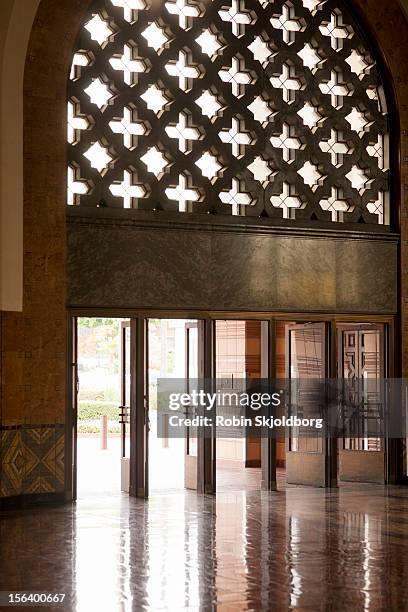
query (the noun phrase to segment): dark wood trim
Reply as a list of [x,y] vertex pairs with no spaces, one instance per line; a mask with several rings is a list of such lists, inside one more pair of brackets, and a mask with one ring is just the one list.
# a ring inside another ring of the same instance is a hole
[[197,309],[179,310],[153,309],[139,309],[107,307],[100,308],[81,306],[70,306],[69,311],[72,316],[83,317],[138,318],[188,319],[195,320],[205,319],[220,320],[268,320],[272,318],[278,320],[291,321],[299,323],[330,321],[350,323],[367,322],[390,324],[395,318],[395,313],[389,313],[373,314],[369,312],[343,313],[335,313],[331,311],[304,312],[270,311],[244,311],[235,310],[217,311]]
[[[201,427],[198,431],[197,474],[197,490],[199,493],[215,495],[216,491],[216,435],[215,414],[208,415],[213,417],[213,425],[208,428]],[[212,389],[208,388],[214,378],[215,361],[216,357],[215,348],[215,321],[208,318],[198,322],[199,371],[199,378],[204,381],[204,389],[208,392],[212,392]]]
[[[262,490],[277,490],[276,463],[276,458],[277,446],[275,437],[269,435],[261,437],[261,470],[262,474],[261,485]],[[276,323],[274,319],[268,319],[268,378],[273,381],[276,377]]]
[[130,422],[130,495],[142,498],[148,498],[148,402],[147,393],[148,387],[147,383],[148,371],[147,365],[148,361],[147,350],[147,319],[140,317],[131,319],[131,354],[130,361],[131,383]]
[[67,224],[76,224],[87,225],[91,224],[117,226],[127,225],[136,227],[140,229],[158,229],[192,231],[205,231],[229,233],[252,233],[268,235],[295,236],[299,238],[314,238],[347,240],[356,239],[399,242],[399,234],[392,232],[388,226],[373,224],[362,224],[357,231],[355,223],[342,223],[337,227],[316,221],[296,221],[276,218],[272,219],[262,218],[257,221],[255,217],[237,217],[229,215],[212,215],[163,211],[147,211],[132,209],[86,207],[77,206],[67,206],[66,211]]
[[68,311],[67,322],[67,373],[66,377],[67,393],[65,416],[65,464],[64,468],[65,486],[65,494],[68,500],[76,500],[77,496],[77,404],[78,387],[77,385],[78,375],[78,366],[77,362],[78,348],[77,317]]
[[[338,485],[338,441],[337,437],[326,438],[326,464],[327,486],[335,489]],[[327,349],[328,362],[326,371],[329,378],[337,378],[337,344],[336,323],[334,319],[331,319],[327,325],[327,340],[328,344]]]

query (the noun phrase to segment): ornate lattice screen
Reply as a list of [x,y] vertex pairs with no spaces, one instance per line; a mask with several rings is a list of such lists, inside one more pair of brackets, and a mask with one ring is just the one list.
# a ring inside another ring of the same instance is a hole
[[378,69],[361,32],[348,10],[337,2],[313,0],[207,0],[201,3],[188,0],[99,0],[94,2],[77,40],[69,84],[68,103],[68,139],[69,145],[68,204],[116,207],[185,213],[205,213],[327,222],[353,222],[388,225],[388,127],[385,97]]

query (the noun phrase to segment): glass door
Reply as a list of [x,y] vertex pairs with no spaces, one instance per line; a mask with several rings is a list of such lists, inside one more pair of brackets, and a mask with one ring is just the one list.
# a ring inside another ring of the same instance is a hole
[[338,377],[344,380],[350,402],[358,406],[354,417],[347,419],[346,428],[339,448],[339,474],[340,480],[383,483],[385,479],[385,463],[384,442],[380,434],[384,417],[384,404],[381,391],[381,379],[385,378],[386,366],[385,335],[384,324],[337,324],[338,368]]
[[[197,387],[199,375],[198,370],[198,322],[187,322],[185,326],[185,391],[189,394]],[[197,490],[197,426],[185,426],[185,447],[184,478],[185,488],[190,489]],[[195,408],[191,405],[185,406],[185,416],[187,420],[195,417]]]
[[130,459],[130,387],[131,373],[130,369],[131,337],[131,326],[130,321],[123,321],[121,324],[120,347],[120,376],[121,404],[119,408],[119,417],[121,441],[121,491],[129,493]]
[[[290,382],[289,389],[289,401],[288,416],[297,416],[300,421],[302,417],[313,418],[324,418],[324,398],[321,392],[322,388],[319,382],[327,377],[328,337],[326,323],[293,323],[285,325],[286,349],[286,375]],[[286,477],[288,483],[308,485],[324,487],[328,485],[329,478],[326,457],[326,445],[323,432],[324,428],[315,431],[301,425],[289,428],[286,443]]]

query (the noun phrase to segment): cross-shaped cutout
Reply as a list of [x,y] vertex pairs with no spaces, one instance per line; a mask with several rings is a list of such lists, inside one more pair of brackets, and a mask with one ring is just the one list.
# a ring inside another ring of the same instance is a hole
[[227,69],[225,68],[219,71],[219,75],[222,81],[230,84],[231,86],[233,95],[237,97],[241,96],[244,92],[245,86],[255,82],[256,78],[247,70],[245,68],[245,63],[243,59],[238,57],[233,57],[231,61],[231,68]]
[[284,181],[282,185],[282,190],[281,194],[271,196],[270,200],[272,204],[275,208],[281,208],[282,212],[283,218],[291,219],[294,218],[295,210],[303,208],[304,204],[302,200],[296,193],[296,188],[295,186]]
[[281,89],[284,101],[290,104],[295,100],[295,92],[303,88],[302,80],[296,77],[295,68],[292,64],[283,63],[282,68],[282,75],[270,77],[270,82],[274,88]]
[[331,96],[331,103],[333,107],[337,109],[342,107],[343,103],[343,97],[348,96],[352,94],[354,90],[352,85],[346,84],[343,78],[342,72],[338,69],[331,70],[331,77],[328,81],[320,83],[319,86],[320,89],[323,94]]
[[148,132],[145,122],[137,120],[137,111],[133,108],[124,107],[123,119],[115,119],[109,122],[109,126],[114,133],[123,135],[123,145],[129,149],[134,149],[137,145],[137,137],[144,135]]
[[348,200],[344,199],[343,192],[341,188],[336,187],[332,187],[331,191],[331,195],[328,199],[321,200],[319,204],[322,209],[323,210],[331,212],[332,216],[332,221],[335,222],[343,221],[343,214],[346,212],[352,212],[354,208],[352,204]]
[[114,182],[109,188],[113,196],[123,198],[123,208],[137,208],[137,200],[146,196],[146,189],[142,185],[133,183],[134,174],[126,170],[124,172],[124,177],[122,182]]
[[339,51],[343,48],[344,40],[351,38],[354,34],[354,30],[351,26],[344,24],[342,14],[340,10],[336,9],[332,12],[330,22],[327,22],[319,27],[320,31],[322,35],[330,38],[331,42],[331,46],[335,51]]
[[78,167],[68,166],[67,183],[67,205],[75,205],[79,204],[80,195],[86,195],[90,190],[90,185],[89,181],[80,178],[80,170]]
[[295,160],[295,151],[301,149],[303,145],[301,140],[295,136],[295,127],[284,122],[282,126],[283,131],[282,134],[276,137],[274,136],[269,139],[273,147],[282,149],[282,153],[284,161],[290,163]]
[[225,7],[219,11],[219,16],[223,21],[231,23],[233,34],[238,37],[245,33],[245,27],[256,22],[256,17],[252,11],[246,10],[244,0],[231,0],[231,8]]
[[72,144],[76,144],[80,139],[80,131],[86,130],[90,127],[91,123],[90,119],[85,115],[80,113],[79,106],[79,102],[75,102],[71,101],[68,101],[67,124],[67,137],[68,143]]
[[249,133],[245,129],[244,122],[236,117],[232,117],[231,122],[231,128],[222,130],[219,134],[220,139],[223,143],[231,145],[232,154],[237,158],[242,157],[245,152],[245,147],[252,144],[253,141]]
[[370,157],[376,157],[378,161],[378,165],[380,169],[386,169],[386,157],[384,153],[385,151],[385,146],[388,140],[387,135],[382,134],[378,134],[378,137],[376,142],[368,145],[366,148],[367,152]]
[[164,189],[166,196],[171,200],[179,201],[179,212],[192,212],[192,203],[199,201],[200,197],[199,191],[193,188],[190,188],[188,178],[181,173],[178,178],[178,185]]
[[193,19],[200,15],[200,10],[198,6],[190,3],[185,0],[176,0],[174,1],[165,3],[166,8],[170,14],[178,16],[179,25],[182,29],[186,30],[192,26]]
[[122,8],[124,12],[124,18],[127,22],[131,23],[135,21],[135,11],[142,10],[146,8],[146,3],[142,0],[111,0],[112,4],[117,7]]
[[245,207],[251,205],[252,201],[252,197],[247,193],[242,190],[243,186],[239,180],[233,177],[231,188],[229,191],[222,190],[219,195],[221,201],[225,204],[231,205],[232,209],[232,215],[237,216],[245,214]]
[[124,82],[129,85],[133,85],[137,84],[138,76],[139,73],[145,73],[147,70],[146,62],[137,56],[137,48],[132,44],[129,43],[124,46],[124,53],[120,56],[115,56],[109,60],[113,69],[124,72],[123,73]]
[[295,42],[296,32],[300,32],[304,30],[306,25],[304,19],[296,17],[294,5],[289,1],[282,6],[282,15],[278,17],[276,16],[270,19],[273,28],[282,30],[283,41],[287,44],[291,44]]
[[385,225],[389,225],[389,193],[381,190],[378,194],[378,197],[376,201],[369,202],[367,205],[367,210],[372,214],[376,214],[378,217],[378,224]]
[[191,81],[200,76],[200,71],[196,65],[190,64],[189,59],[190,52],[183,50],[179,51],[178,60],[169,62],[165,67],[168,74],[177,78],[178,78],[179,88],[184,91],[191,89]]
[[352,152],[352,148],[348,144],[344,138],[342,132],[335,129],[331,129],[331,135],[329,139],[321,141],[319,145],[322,151],[331,155],[331,162],[333,166],[338,167],[343,164],[344,155],[348,154]]
[[191,149],[190,142],[200,139],[200,133],[198,129],[192,126],[190,117],[186,112],[181,112],[179,115],[177,124],[167,126],[165,130],[168,136],[173,139],[177,139],[179,144],[179,149],[182,153],[186,153]]

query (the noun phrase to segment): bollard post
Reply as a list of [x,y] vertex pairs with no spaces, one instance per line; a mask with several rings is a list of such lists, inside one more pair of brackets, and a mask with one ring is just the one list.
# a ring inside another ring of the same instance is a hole
[[163,414],[162,416],[163,422],[163,431],[162,444],[162,448],[168,448],[169,446],[169,418],[167,414]]
[[100,420],[101,442],[101,450],[107,450],[108,446],[108,419],[107,415],[102,415]]

